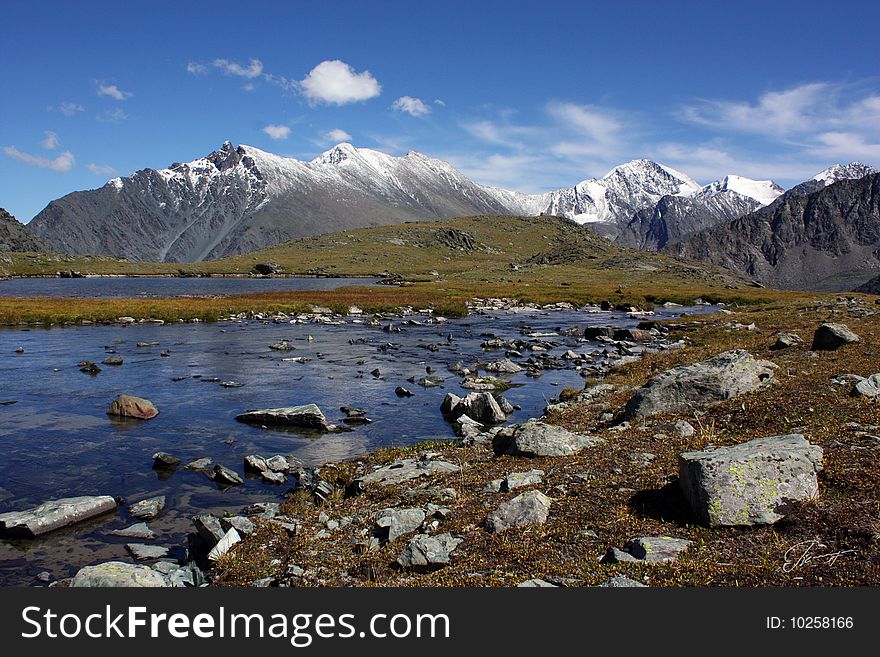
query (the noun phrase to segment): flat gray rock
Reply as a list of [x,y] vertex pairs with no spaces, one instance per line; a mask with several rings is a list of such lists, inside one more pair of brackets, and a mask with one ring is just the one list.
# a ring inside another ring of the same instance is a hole
[[533,490],[521,494],[502,504],[487,517],[487,525],[490,531],[497,533],[511,528],[542,524],[546,521],[549,514],[551,499],[539,491]]
[[374,485],[385,486],[396,485],[423,477],[460,471],[460,466],[441,460],[423,460],[412,458],[399,459],[387,465],[377,468],[362,478],[362,482],[367,485]]
[[200,514],[193,517],[192,521],[198,535],[211,547],[217,544],[225,535],[228,529],[223,527],[218,517],[212,514]]
[[112,496],[79,496],[49,501],[28,510],[0,514],[0,534],[12,536],[34,537],[101,515],[116,511],[116,502]]
[[719,402],[761,389],[772,381],[776,365],[768,361],[756,359],[745,350],[733,350],[719,354],[708,360],[673,368],[653,378],[637,390],[627,403],[624,413],[624,420],[633,420],[660,413],[687,411]]
[[390,542],[405,534],[415,531],[422,525],[426,518],[426,514],[424,510],[419,508],[387,508],[378,512],[376,519],[376,525],[381,529],[387,529],[388,534],[386,539]]
[[70,585],[72,587],[170,587],[168,580],[160,573],[146,565],[131,564],[117,561],[111,561],[81,568],[72,579]]
[[124,528],[108,531],[108,535],[117,536],[126,538],[145,539],[149,540],[155,538],[155,533],[146,523],[143,522],[137,523]]
[[760,438],[734,446],[681,453],[679,457],[680,485],[694,512],[701,523],[711,527],[728,525],[737,526],[772,524],[784,517],[792,501],[812,499],[818,496],[817,472],[821,470],[823,453],[821,447],[811,444],[800,434]]
[[603,559],[603,563],[625,563],[629,562],[654,563],[668,563],[676,560],[679,554],[689,546],[692,541],[666,536],[644,536],[632,539],[625,544],[622,550],[617,548],[612,548],[608,551]]
[[517,587],[524,588],[558,588],[558,585],[551,583],[539,578],[534,578],[532,579],[526,580],[518,584]]
[[617,575],[611,577],[597,585],[595,587],[614,588],[621,588],[630,587],[634,588],[643,587],[648,587],[642,583],[622,575]]
[[126,548],[132,555],[135,559],[143,561],[159,559],[165,557],[169,554],[168,548],[161,546],[137,543],[128,543]]
[[565,456],[578,452],[587,447],[604,442],[601,438],[572,433],[568,430],[533,419],[521,424],[502,428],[495,435],[492,441],[493,450],[498,456],[503,454],[526,457]]
[[448,533],[435,535],[420,534],[412,538],[397,559],[397,563],[404,568],[416,570],[432,570],[443,566],[449,563],[451,554],[464,539],[454,537]]
[[251,410],[236,416],[236,420],[246,423],[273,426],[287,426],[307,428],[325,432],[333,429],[327,421],[323,413],[317,405],[312,404],[268,409]]

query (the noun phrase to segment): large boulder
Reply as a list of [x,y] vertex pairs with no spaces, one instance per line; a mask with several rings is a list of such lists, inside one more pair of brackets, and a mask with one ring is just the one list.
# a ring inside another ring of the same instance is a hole
[[602,442],[602,439],[573,433],[565,429],[533,419],[524,423],[503,428],[496,433],[493,439],[493,451],[498,455],[506,454],[516,456],[532,457],[555,456],[566,456],[577,452],[589,446]]
[[236,420],[246,423],[270,426],[286,426],[307,428],[325,432],[333,430],[333,426],[328,423],[326,417],[317,405],[312,404],[279,408],[251,410],[236,416]]
[[835,350],[846,344],[860,342],[860,337],[843,324],[835,323],[824,323],[815,331],[812,346],[812,350]]
[[108,415],[125,418],[142,419],[146,420],[154,418],[159,412],[151,401],[138,397],[129,395],[119,395],[110,405],[107,411]]
[[709,360],[676,367],[656,376],[637,390],[627,403],[624,414],[625,419],[632,420],[660,413],[679,412],[720,402],[765,387],[773,378],[776,365],[768,361],[757,359],[744,350],[732,350],[717,355]]
[[23,511],[0,514],[0,534],[12,536],[35,537],[70,525],[84,520],[115,511],[116,503],[112,496],[80,496],[48,501],[36,507]]
[[75,588],[80,587],[169,587],[169,583],[163,575],[146,565],[137,565],[115,561],[111,561],[91,566],[87,566],[79,570],[71,581],[70,586]]
[[510,528],[527,526],[544,523],[548,517],[551,503],[551,499],[539,491],[533,490],[521,494],[502,504],[487,517],[487,527],[493,532],[497,533]]
[[681,453],[679,457],[680,485],[695,514],[701,523],[711,527],[772,524],[784,517],[793,501],[811,499],[818,496],[817,472],[821,470],[823,453],[821,448],[810,443],[800,434],[759,438],[734,446]]

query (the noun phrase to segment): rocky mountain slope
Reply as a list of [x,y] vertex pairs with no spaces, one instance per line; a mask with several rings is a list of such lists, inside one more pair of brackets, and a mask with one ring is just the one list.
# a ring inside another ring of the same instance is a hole
[[875,173],[856,180],[839,180],[807,195],[788,194],[771,205],[729,222],[702,231],[666,250],[679,256],[713,263],[770,285],[793,289],[848,290],[865,282],[880,272],[880,174]]
[[249,146],[235,147],[227,141],[221,149],[202,159],[161,170],[146,169],[124,178],[116,178],[97,190],[75,192],[50,203],[30,224],[32,231],[61,253],[95,253],[141,260],[168,261],[198,261],[251,251],[299,237],[379,224],[392,224],[414,219],[438,219],[471,214],[510,214],[509,208],[447,164],[413,152],[399,158],[342,143],[310,162],[280,157]]
[[35,252],[44,251],[48,248],[23,224],[4,209],[0,207],[0,252]]

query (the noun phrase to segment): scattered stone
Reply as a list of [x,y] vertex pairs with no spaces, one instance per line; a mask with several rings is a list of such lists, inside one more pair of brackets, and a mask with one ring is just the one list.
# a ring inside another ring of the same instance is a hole
[[212,459],[207,457],[203,457],[195,460],[187,464],[184,468],[185,470],[200,471],[208,470],[213,463]]
[[818,496],[817,471],[822,470],[822,448],[811,444],[800,434],[759,438],[734,446],[682,453],[679,457],[680,485],[694,512],[700,522],[711,527],[728,525],[737,526],[775,523],[787,514],[793,501],[811,499]]
[[261,473],[268,471],[269,469],[266,459],[258,455],[247,455],[244,459],[244,467],[246,471]]
[[811,349],[814,351],[823,350],[835,350],[846,344],[855,343],[860,341],[860,337],[843,324],[833,323],[823,323],[815,332]]
[[496,433],[492,442],[493,451],[498,455],[508,455],[530,457],[557,456],[564,456],[576,453],[587,447],[603,442],[601,438],[592,437],[573,433],[563,428],[548,424],[536,419],[532,419],[524,423],[503,428]]
[[181,459],[165,452],[158,452],[152,455],[155,467],[172,468],[176,467],[181,463]]
[[129,506],[128,511],[131,516],[138,519],[148,521],[154,520],[158,518],[165,506],[166,500],[166,496],[158,496],[140,501]]
[[859,396],[874,399],[880,398],[880,373],[876,373],[863,380],[859,381],[854,385],[852,393],[855,396]]
[[102,364],[109,366],[119,366],[123,365],[123,358],[116,356],[109,356],[103,360]]
[[228,553],[232,546],[241,541],[242,539],[240,535],[236,529],[232,526],[225,534],[215,546],[210,551],[208,555],[208,559],[213,562],[219,559],[223,556]]
[[244,482],[240,475],[235,471],[220,464],[216,464],[210,477],[214,482],[223,485],[242,485]]
[[508,358],[501,360],[487,363],[481,368],[486,371],[494,373],[508,373],[508,374],[521,372],[523,368],[519,365]]
[[116,502],[112,496],[79,496],[49,501],[28,510],[0,514],[0,534],[11,536],[20,536],[32,538],[116,510]]
[[596,587],[615,588],[631,587],[635,588],[642,587],[646,587],[646,585],[623,575],[614,575],[596,586]]
[[689,546],[692,541],[665,536],[646,536],[632,539],[628,541],[622,550],[615,548],[610,549],[603,559],[603,563],[637,562],[652,563],[668,563],[676,560],[679,554]]
[[770,346],[770,350],[780,350],[794,347],[802,343],[803,341],[798,335],[791,333],[779,333],[776,342]]
[[223,537],[229,528],[223,528],[217,516],[210,514],[201,514],[193,517],[192,521],[198,535],[211,547],[217,544]]
[[558,585],[554,584],[542,579],[536,578],[532,579],[526,580],[517,585],[517,587],[528,588],[540,588],[544,587],[551,588],[558,588]]
[[395,395],[402,398],[405,397],[412,397],[414,393],[407,389],[401,386],[397,386],[395,389]]
[[155,532],[152,531],[146,523],[140,522],[121,529],[112,530],[107,532],[108,535],[145,540],[150,540],[155,538]]
[[654,339],[654,335],[648,330],[627,328],[629,329],[616,329],[612,335],[612,339],[619,341],[639,342],[643,343],[652,341]]
[[333,430],[333,426],[327,423],[326,418],[317,405],[313,404],[270,409],[252,410],[236,416],[236,420],[246,423],[274,426],[293,426],[313,429],[326,432]]
[[157,416],[159,412],[150,400],[128,395],[120,395],[112,402],[107,411],[108,415],[126,418],[131,418],[148,420]]
[[167,556],[169,552],[168,548],[159,546],[137,543],[128,543],[126,548],[136,560],[144,561],[160,559]]
[[362,478],[363,484],[384,486],[395,485],[423,477],[460,471],[460,467],[451,463],[440,460],[421,460],[413,458],[405,458],[377,468]]
[[224,532],[228,532],[229,530],[234,528],[240,535],[245,535],[253,533],[256,529],[256,526],[250,518],[243,516],[233,516],[231,517],[225,517],[220,519],[220,524]]
[[146,565],[138,565],[115,561],[111,561],[91,566],[87,566],[79,570],[70,582],[70,586],[75,588],[84,587],[106,588],[111,587],[170,587],[168,580],[160,573]]
[[417,530],[425,520],[426,516],[425,511],[419,508],[406,508],[402,509],[392,508],[387,508],[379,511],[376,517],[376,525],[381,529],[387,530],[387,540],[390,542],[395,540],[399,537],[406,534]]
[[541,484],[543,481],[544,470],[534,469],[526,472],[516,472],[508,474],[506,478],[502,480],[500,492],[505,492],[514,490],[518,488],[534,485]]
[[464,541],[447,533],[437,535],[419,534],[412,538],[397,559],[397,563],[404,568],[420,571],[432,570],[443,566],[449,563],[451,553]]
[[548,517],[551,501],[547,496],[535,489],[521,494],[509,501],[501,504],[487,519],[487,525],[490,531],[497,533],[510,528],[527,526],[544,523]]
[[267,483],[278,485],[284,484],[286,480],[285,473],[268,470],[261,473],[260,474],[262,480]]
[[744,350],[732,350],[717,355],[709,360],[673,368],[655,377],[637,390],[627,403],[623,419],[632,420],[660,413],[677,412],[712,404],[763,388],[772,380],[777,366],[769,361],[758,360]]
[[688,422],[684,420],[679,420],[674,423],[673,428],[676,434],[682,437],[689,437],[695,435],[695,428]]
[[464,415],[479,423],[492,424],[503,423],[506,419],[506,415],[493,395],[488,392],[475,392],[469,394],[462,399],[452,393],[448,393],[441,404],[441,411],[449,420],[454,420]]

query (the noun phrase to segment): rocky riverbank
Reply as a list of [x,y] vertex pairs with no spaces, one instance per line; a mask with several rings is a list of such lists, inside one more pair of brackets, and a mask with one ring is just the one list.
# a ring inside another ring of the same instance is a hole
[[[601,383],[588,377],[584,390],[563,390],[541,417],[508,425],[504,392],[494,388],[447,396],[442,408],[461,440],[379,450],[362,459],[308,468],[282,455],[251,455],[241,467],[269,481],[293,486],[288,492],[262,504],[197,518],[183,558],[172,563],[142,542],[129,547],[138,564],[91,566],[63,585],[108,585],[117,581],[167,585],[311,586],[316,585],[528,585],[850,585],[875,583],[880,572],[876,502],[880,481],[877,454],[880,447],[876,352],[880,331],[877,310],[860,300],[842,298],[797,309],[783,308],[645,325],[625,335],[599,335],[616,354]],[[489,345],[487,349],[504,349],[505,358],[486,359],[481,368],[539,367],[541,350],[524,357],[517,344]],[[234,469],[205,463],[190,464],[233,487],[240,476]],[[157,467],[180,467],[174,455],[157,453]],[[453,364],[462,381],[479,379],[466,364]],[[348,409],[349,418],[367,417],[369,409]],[[581,358],[574,349],[560,358]]]

